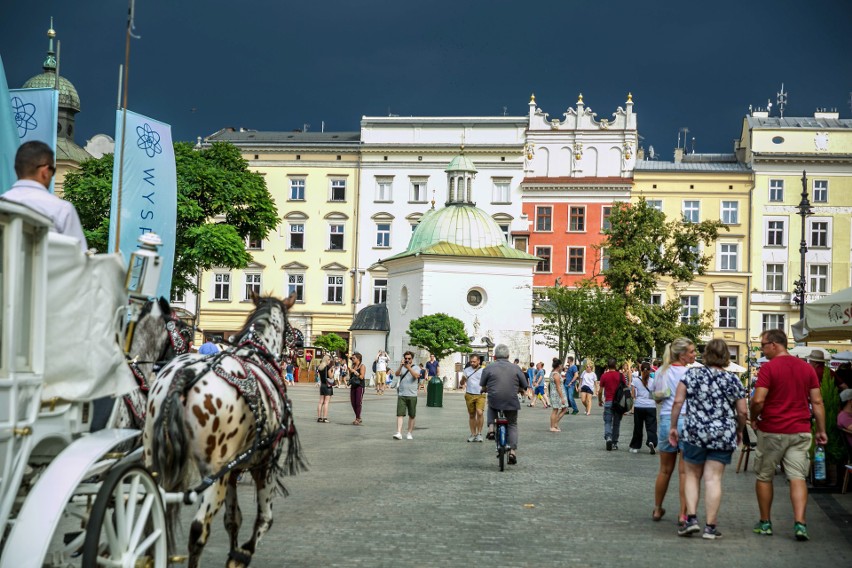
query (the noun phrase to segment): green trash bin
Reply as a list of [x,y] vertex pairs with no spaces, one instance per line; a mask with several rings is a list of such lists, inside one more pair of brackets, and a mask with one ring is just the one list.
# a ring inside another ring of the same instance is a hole
[[443,382],[439,377],[435,376],[427,383],[427,407],[442,407],[443,387]]

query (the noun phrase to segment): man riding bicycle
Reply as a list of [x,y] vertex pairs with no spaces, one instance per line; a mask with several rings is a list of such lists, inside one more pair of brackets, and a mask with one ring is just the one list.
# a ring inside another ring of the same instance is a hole
[[508,441],[511,448],[508,460],[509,464],[517,464],[517,459],[515,451],[517,447],[518,435],[517,415],[520,408],[520,402],[517,395],[525,392],[528,387],[528,383],[524,373],[518,366],[509,362],[509,348],[504,344],[497,344],[494,353],[495,360],[483,370],[481,382],[482,392],[487,392],[488,413],[487,417],[488,427],[488,439],[494,439],[494,424],[498,411],[502,411],[508,420]]

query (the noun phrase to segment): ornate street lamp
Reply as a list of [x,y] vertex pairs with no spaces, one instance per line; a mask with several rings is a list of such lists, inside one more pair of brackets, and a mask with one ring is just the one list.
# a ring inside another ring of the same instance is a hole
[[799,311],[800,319],[804,319],[804,314],[806,298],[806,274],[805,276],[806,264],[807,243],[806,236],[806,218],[813,213],[809,199],[807,183],[806,171],[803,171],[801,200],[797,208],[798,214],[801,218],[801,238],[799,251],[800,253],[800,278],[794,283],[795,287],[794,292],[794,300],[799,306]]

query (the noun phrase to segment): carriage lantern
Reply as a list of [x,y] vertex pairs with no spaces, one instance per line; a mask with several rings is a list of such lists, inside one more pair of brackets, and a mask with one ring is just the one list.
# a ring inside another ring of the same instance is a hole
[[150,232],[142,235],[138,238],[140,244],[139,249],[131,254],[130,261],[125,283],[126,288],[132,297],[147,299],[155,296],[162,268],[162,261],[157,251],[158,247],[162,245],[162,239],[154,233]]

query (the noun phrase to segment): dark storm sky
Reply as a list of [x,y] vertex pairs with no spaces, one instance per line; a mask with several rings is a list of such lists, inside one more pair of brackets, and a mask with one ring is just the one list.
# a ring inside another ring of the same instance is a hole
[[[749,104],[765,106],[783,83],[790,96],[785,116],[809,116],[818,107],[837,107],[843,118],[850,118],[849,98],[852,86],[852,3],[847,0],[721,0],[706,2],[655,0],[526,0],[316,0],[298,3],[285,0],[136,0],[136,31],[143,39],[131,41],[129,108],[171,124],[175,140],[193,140],[227,126],[289,131],[309,122],[311,130],[358,130],[361,115],[500,115],[525,115],[530,93],[534,92],[539,106],[555,119],[576,102],[579,91],[599,118],[609,118],[632,90],[640,133],[665,158],[670,159],[679,127],[688,127],[699,152],[730,151]],[[46,33],[51,15],[61,44],[61,74],[73,81],[83,101],[75,138],[81,145],[96,132],[113,135],[119,65],[124,59],[127,0],[0,0],[0,49],[11,89],[40,72],[47,45]]]

